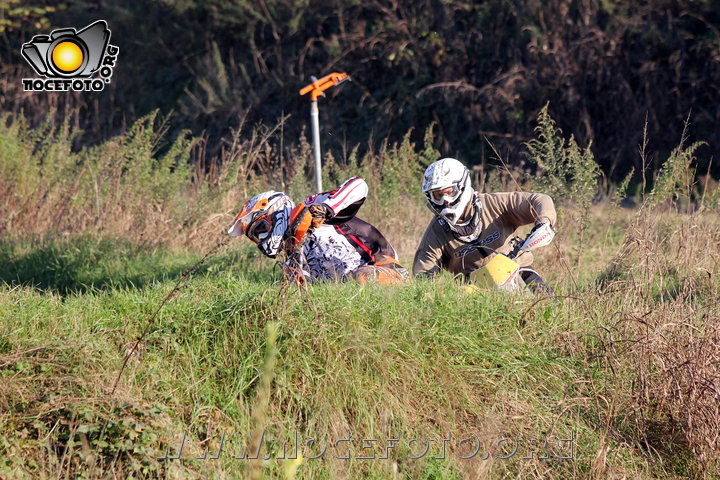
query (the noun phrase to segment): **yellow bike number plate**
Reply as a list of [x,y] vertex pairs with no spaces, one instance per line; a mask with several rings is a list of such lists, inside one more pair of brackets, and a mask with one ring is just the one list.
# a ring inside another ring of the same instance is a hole
[[519,271],[519,264],[502,254],[498,254],[483,267],[470,273],[470,281],[474,284],[484,288],[493,288],[507,284],[513,280]]

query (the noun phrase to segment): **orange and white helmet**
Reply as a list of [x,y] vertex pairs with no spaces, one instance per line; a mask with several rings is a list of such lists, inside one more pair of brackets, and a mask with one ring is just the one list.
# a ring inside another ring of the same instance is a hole
[[246,202],[241,211],[236,217],[228,232],[229,236],[239,236],[244,234],[252,241],[257,244],[259,249],[268,257],[274,258],[280,249],[284,235],[288,228],[290,211],[294,208],[294,202],[282,192],[268,191],[256,195]]

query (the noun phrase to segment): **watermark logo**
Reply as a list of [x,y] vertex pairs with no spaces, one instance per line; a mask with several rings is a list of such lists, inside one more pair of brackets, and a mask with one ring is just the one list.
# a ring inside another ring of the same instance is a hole
[[21,53],[38,75],[45,78],[22,78],[24,91],[102,91],[106,83],[110,83],[119,51],[119,47],[109,44],[111,33],[105,21],[100,20],[78,31],[74,28],[55,29],[48,35],[35,35],[30,42],[22,45]]

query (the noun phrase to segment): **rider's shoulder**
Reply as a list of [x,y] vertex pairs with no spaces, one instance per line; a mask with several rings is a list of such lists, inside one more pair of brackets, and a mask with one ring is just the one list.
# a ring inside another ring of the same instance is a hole
[[479,198],[484,199],[499,199],[505,197],[512,196],[517,194],[521,194],[524,192],[510,191],[504,192],[476,192]]
[[527,197],[529,193],[518,191],[508,191],[504,192],[477,193],[479,199],[483,204],[500,205],[510,202],[517,202]]
[[447,224],[446,220],[439,216],[434,216],[430,221],[426,229],[425,234],[426,236],[429,235],[434,237],[444,242],[453,238],[450,228]]

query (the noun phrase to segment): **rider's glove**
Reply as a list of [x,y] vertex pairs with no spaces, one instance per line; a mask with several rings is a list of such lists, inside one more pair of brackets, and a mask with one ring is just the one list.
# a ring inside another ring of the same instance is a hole
[[529,251],[539,247],[548,245],[553,239],[555,235],[555,231],[549,221],[543,217],[537,221],[535,225],[523,243],[520,249],[523,251]]
[[312,218],[311,223],[311,228],[313,229],[317,228],[322,225],[325,221],[330,219],[334,216],[332,210],[326,205],[322,203],[311,205],[308,209]]
[[553,229],[553,233],[555,231],[550,222],[546,217],[542,217],[537,220],[536,221],[529,235],[532,235],[535,231],[540,229],[547,225],[547,228]]
[[334,215],[331,209],[322,203],[309,206],[302,204],[298,205],[290,211],[289,226],[285,233],[284,238],[288,255],[292,255],[303,241],[308,233],[320,226],[327,220],[333,217]]

